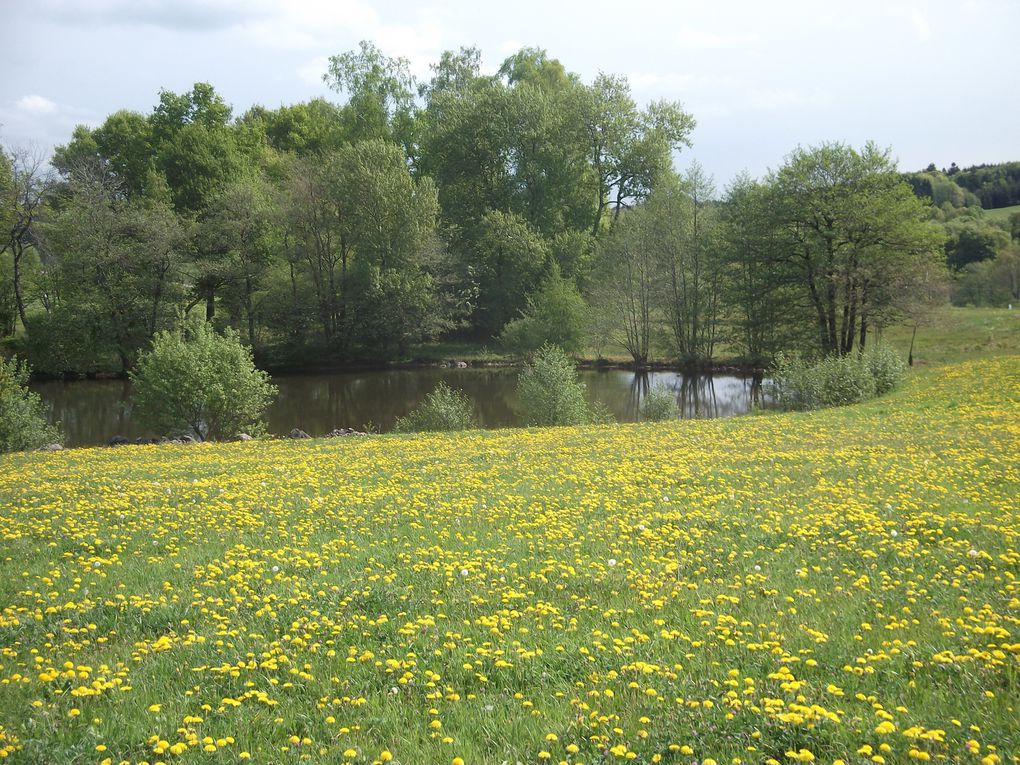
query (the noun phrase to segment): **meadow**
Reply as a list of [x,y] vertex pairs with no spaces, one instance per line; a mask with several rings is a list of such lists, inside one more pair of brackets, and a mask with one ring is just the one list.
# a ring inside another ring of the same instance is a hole
[[319,441],[124,447],[0,457],[0,756],[13,763],[380,763],[478,765],[485,763],[890,763],[937,761],[994,765],[1020,759],[1020,459],[1020,356],[1006,356],[914,371],[902,390],[849,409],[662,424],[515,430]]

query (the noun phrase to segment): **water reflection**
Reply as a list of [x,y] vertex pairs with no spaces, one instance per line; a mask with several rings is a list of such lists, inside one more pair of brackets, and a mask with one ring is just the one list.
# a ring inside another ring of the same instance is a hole
[[[274,379],[280,393],[266,415],[270,433],[284,434],[297,426],[312,435],[322,435],[337,427],[364,428],[367,424],[381,431],[391,430],[396,419],[412,410],[442,380],[475,400],[480,423],[485,429],[519,425],[515,399],[516,369],[411,369],[291,375],[277,375]],[[747,413],[752,403],[760,401],[761,380],[748,377],[693,375],[670,372],[595,371],[582,370],[579,377],[586,384],[588,400],[603,404],[621,422],[638,421],[641,402],[651,389],[660,384],[675,392],[683,418],[717,418]],[[68,446],[104,444],[115,434],[131,438],[156,435],[145,431],[131,418],[130,382],[122,380],[91,380],[70,382],[50,381],[31,384],[51,408],[51,419],[62,422]]]

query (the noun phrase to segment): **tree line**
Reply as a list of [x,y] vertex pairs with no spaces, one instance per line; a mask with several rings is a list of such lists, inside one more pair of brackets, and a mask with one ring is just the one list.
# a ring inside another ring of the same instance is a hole
[[711,364],[721,351],[758,365],[785,348],[841,355],[865,346],[874,331],[938,298],[945,234],[884,150],[835,144],[796,150],[765,179],[737,178],[720,196],[700,167],[677,173],[673,157],[689,144],[695,121],[676,101],[637,105],[625,78],[604,73],[587,83],[542,50],[525,48],[506,59],[495,75],[483,74],[477,48],[444,52],[427,81],[416,81],[404,60],[389,58],[368,42],[331,58],[324,79],[340,97],[235,114],[213,87],[199,82],[187,94],[163,91],[150,114],[120,110],[95,128],[80,126],[51,159],[8,150],[0,163],[4,257],[0,266],[0,333],[45,373],[129,370],[155,335],[198,313],[213,324],[235,328],[264,365],[403,359],[424,341],[453,336],[527,352],[550,340],[572,350],[622,348],[640,365],[657,351],[691,364]]

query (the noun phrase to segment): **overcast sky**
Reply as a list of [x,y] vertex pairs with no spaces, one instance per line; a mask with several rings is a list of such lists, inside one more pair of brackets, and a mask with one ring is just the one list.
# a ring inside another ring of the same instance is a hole
[[196,80],[210,82],[239,115],[254,103],[273,108],[318,96],[339,99],[321,83],[328,56],[355,48],[360,39],[372,40],[386,55],[406,57],[421,78],[443,50],[476,44],[481,50],[486,71],[494,71],[506,56],[523,46],[542,47],[589,83],[599,71],[628,76],[639,105],[661,98],[680,101],[697,120],[693,149],[677,157],[681,168],[696,158],[723,188],[742,169],[758,177],[796,146],[837,140],[859,145],[870,139],[891,148],[902,169],[1020,160],[1020,69],[1016,41],[1020,20],[1019,0],[816,0],[602,1],[517,0],[513,3],[341,0],[0,0],[0,141],[9,146],[35,144],[45,150],[67,141],[75,124],[99,125],[110,112],[123,108],[149,113],[163,88],[186,92]]

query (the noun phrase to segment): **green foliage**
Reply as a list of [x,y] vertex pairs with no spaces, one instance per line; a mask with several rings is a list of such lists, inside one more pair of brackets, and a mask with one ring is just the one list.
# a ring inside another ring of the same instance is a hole
[[779,355],[772,369],[770,389],[775,405],[784,410],[806,410],[855,404],[885,393],[894,388],[902,381],[906,365],[892,349],[879,345],[862,353],[856,352],[842,356],[834,354],[814,363],[807,362],[796,356]]
[[406,416],[397,418],[394,430],[398,432],[452,431],[476,428],[478,424],[473,403],[463,392],[452,389],[444,382],[440,382],[426,397],[424,401]]
[[1020,303],[1020,246],[1015,244],[1002,250],[993,258],[967,264],[959,274],[952,291],[952,302],[956,305],[967,305],[1004,306],[1010,303]]
[[1004,207],[1020,204],[1020,162],[1015,161],[998,164],[973,166],[960,170],[951,176],[956,183],[974,193],[980,200],[981,206],[987,209]]
[[946,259],[950,268],[959,270],[971,263],[992,259],[1000,252],[1006,249],[1010,243],[1010,235],[1002,228],[989,221],[978,219],[957,218],[946,223],[945,227],[948,237],[945,245]]
[[158,333],[150,351],[142,355],[131,377],[134,387],[134,411],[139,420],[159,433],[187,433],[203,440],[231,437],[242,432],[254,434],[263,430],[262,415],[278,390],[270,384],[268,374],[255,368],[250,351],[241,344],[235,332],[229,329],[221,336],[206,322],[194,327],[187,337],[182,333]]
[[860,150],[838,143],[828,143],[809,149],[796,149],[781,168],[768,179],[774,214],[771,235],[779,238],[793,255],[793,282],[803,299],[809,301],[814,315],[817,351],[823,355],[852,353],[857,344],[865,344],[869,331],[908,315],[932,292],[930,285],[940,272],[944,234],[929,218],[928,210],[897,173],[889,152],[869,142]]
[[585,400],[585,385],[578,381],[575,366],[559,346],[545,344],[538,350],[519,376],[517,390],[518,401],[526,424],[544,426],[586,424],[605,420],[608,414],[591,410]]
[[479,296],[477,323],[491,333],[497,332],[511,320],[539,283],[549,264],[548,246],[542,236],[520,216],[491,210],[483,217],[482,233],[477,245]]
[[571,281],[560,276],[555,267],[537,292],[529,298],[523,316],[508,323],[500,335],[500,344],[512,352],[523,354],[530,353],[547,343],[555,344],[571,354],[580,351],[584,341],[587,322],[587,312],[585,302]]
[[0,453],[38,448],[46,444],[63,440],[59,427],[47,425],[42,402],[39,396],[26,388],[30,374],[29,366],[14,359],[8,360],[0,357]]
[[652,387],[648,392],[641,403],[640,414],[642,420],[651,422],[668,421],[678,419],[681,413],[677,400],[676,392],[666,385],[660,383]]
[[889,345],[879,344],[869,349],[862,355],[875,383],[875,395],[882,395],[896,388],[903,380],[906,370],[906,366],[902,358]]
[[25,340],[24,351],[33,369],[40,373],[57,376],[67,373],[90,373],[115,370],[117,366],[115,348],[111,341],[109,327],[102,318],[89,311],[83,311],[80,306],[58,306],[48,313],[35,316]]

